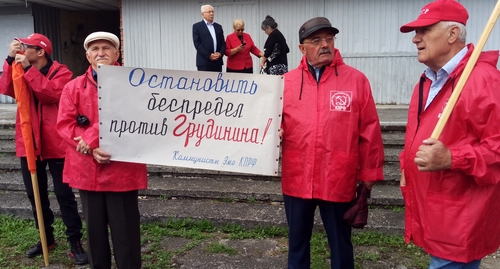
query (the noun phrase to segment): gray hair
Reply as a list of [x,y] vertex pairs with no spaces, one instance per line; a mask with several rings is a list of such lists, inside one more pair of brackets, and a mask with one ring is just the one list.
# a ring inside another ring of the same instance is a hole
[[464,43],[466,42],[467,33],[465,25],[462,24],[462,23],[451,21],[442,21],[442,25],[443,29],[446,28],[448,28],[452,26],[456,26],[459,28],[460,32],[459,37],[458,35],[458,40]]
[[206,9],[210,8],[214,9],[212,6],[207,4],[208,5],[202,5],[201,8],[201,13],[203,13],[207,10]]

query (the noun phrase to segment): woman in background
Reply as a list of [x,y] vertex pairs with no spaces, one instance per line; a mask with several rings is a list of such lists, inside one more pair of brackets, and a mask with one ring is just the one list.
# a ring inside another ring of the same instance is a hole
[[255,45],[250,35],[244,32],[244,21],[240,19],[236,19],[233,23],[234,32],[228,35],[226,39],[226,47],[225,54],[228,58],[227,59],[227,72],[244,73],[253,73],[253,64],[252,59],[250,53],[251,53],[260,58],[264,56],[264,55]]
[[265,19],[262,23],[261,27],[265,32],[268,36],[264,46],[264,56],[261,61],[261,67],[266,68],[266,73],[273,75],[282,75],[288,71],[287,60],[287,53],[289,53],[289,48],[286,43],[286,40],[282,33],[277,29],[278,25],[275,21],[271,16],[267,15]]

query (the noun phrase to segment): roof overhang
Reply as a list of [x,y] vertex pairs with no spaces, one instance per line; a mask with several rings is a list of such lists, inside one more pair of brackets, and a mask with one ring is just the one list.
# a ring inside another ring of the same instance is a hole
[[0,9],[4,7],[17,6],[26,6],[31,3],[49,6],[66,10],[78,11],[83,10],[119,10],[120,0],[28,0],[0,0]]

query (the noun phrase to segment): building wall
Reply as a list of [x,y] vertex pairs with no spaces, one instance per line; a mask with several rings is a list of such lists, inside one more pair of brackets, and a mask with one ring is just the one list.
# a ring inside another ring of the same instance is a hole
[[[379,0],[375,1],[365,0],[276,0],[272,1],[258,0],[215,0],[210,2],[199,0],[172,0],[168,1],[156,0],[122,0],[122,15],[125,65],[152,68],[186,70],[196,70],[195,61],[195,51],[192,41],[192,24],[201,20],[200,5],[209,3],[215,7],[215,21],[223,26],[225,35],[232,33],[232,19],[240,18],[245,21],[245,31],[250,34],[258,47],[262,48],[267,37],[260,28],[261,21],[269,14],[278,22],[278,27],[285,36],[291,51],[288,56],[290,68],[295,68],[299,62],[302,55],[298,49],[298,29],[303,22],[315,16],[326,16],[339,31],[335,45],[340,51],[346,63],[352,65],[366,74],[371,83],[375,101],[380,104],[407,104],[414,85],[425,66],[417,62],[415,45],[411,41],[413,33],[403,34],[399,32],[399,27],[417,17],[420,10],[430,0]],[[497,1],[491,0],[461,0],[460,2],[468,9],[471,17],[467,25],[469,42],[476,43]],[[500,32],[495,30],[486,44],[486,49],[497,49],[500,45]],[[258,59],[254,57],[254,71],[259,70]]]
[[[3,66],[3,61],[7,56],[9,46],[15,37],[26,37],[32,33],[34,28],[33,17],[31,14],[31,6],[27,7],[7,7],[0,9],[0,51],[4,53],[0,55],[0,59],[2,59],[2,64]],[[0,94],[0,103],[15,103],[14,99],[8,96]],[[2,71],[0,69],[0,76],[2,75]]]
[[[4,56],[0,55],[1,58],[6,56],[9,45],[15,37],[25,37],[34,32],[39,32],[48,36],[52,43],[53,49],[52,58],[66,65],[73,73],[75,77],[84,73],[89,66],[83,47],[83,43],[86,36],[95,31],[107,31],[120,35],[120,18],[119,10],[113,11],[68,11],[41,5],[33,5],[29,4],[28,7],[22,6],[18,6],[8,7],[0,9],[0,49],[5,52]],[[15,103],[14,99],[0,94],[0,103]]]
[[[259,27],[266,15],[272,15],[278,23],[278,27],[285,36],[291,51],[288,56],[290,69],[297,67],[302,56],[298,48],[298,29],[303,22],[315,16],[326,16],[339,31],[335,46],[340,50],[345,62],[364,72],[370,80],[375,101],[379,104],[407,104],[414,84],[426,66],[417,62],[415,46],[411,41],[413,33],[403,34],[399,32],[399,26],[416,18],[420,10],[429,0],[414,0],[410,1],[394,0],[311,0],[307,1],[295,0],[214,0],[209,2],[202,0],[122,0],[121,19],[118,11],[102,12],[87,12],[61,11],[60,20],[60,44],[61,62],[66,64],[77,75],[82,74],[88,66],[82,46],[83,40],[90,32],[102,30],[109,31],[122,36],[123,46],[123,61],[125,65],[152,68],[184,70],[196,70],[195,61],[195,51],[192,41],[192,24],[201,20],[200,5],[209,3],[215,7],[215,21],[222,25],[226,36],[232,32],[232,21],[238,17],[245,21],[245,31],[250,34],[258,47],[262,48],[267,36]],[[0,25],[10,27],[0,27],[0,46],[6,48],[14,36],[26,36],[33,32],[33,16],[29,7],[14,7],[0,10]],[[496,2],[492,0],[458,0],[469,10],[470,16],[467,27],[468,31],[468,42],[476,43],[482,32]],[[498,49],[500,45],[500,32],[497,25],[486,43],[485,49]],[[0,95],[0,103],[13,102],[10,98]],[[254,57],[254,69],[256,73],[259,69],[259,60]]]
[[69,11],[61,10],[60,16],[61,32],[61,51],[62,63],[66,64],[73,73],[75,77],[84,73],[90,65],[85,55],[85,51],[83,45],[85,38],[91,33],[95,31],[106,31],[111,32],[119,36],[120,32],[120,26],[119,11]]

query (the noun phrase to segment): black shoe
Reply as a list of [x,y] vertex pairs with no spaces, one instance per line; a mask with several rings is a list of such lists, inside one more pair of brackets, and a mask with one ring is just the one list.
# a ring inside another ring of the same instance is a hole
[[[30,249],[28,250],[26,254],[28,258],[33,258],[35,257],[43,254],[43,251],[41,242],[40,241]],[[56,245],[55,241],[51,244],[47,243],[48,250],[53,249]]]
[[74,258],[76,266],[77,265],[83,265],[88,263],[88,258],[86,253],[81,244],[81,241],[79,240],[77,241],[71,242],[71,246],[70,255],[73,259]]

